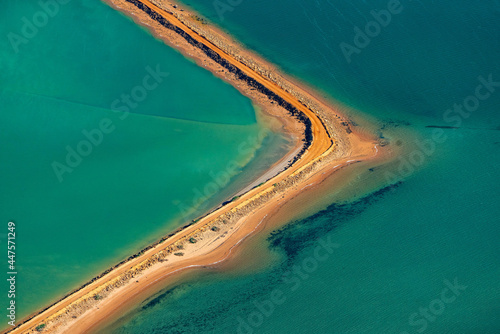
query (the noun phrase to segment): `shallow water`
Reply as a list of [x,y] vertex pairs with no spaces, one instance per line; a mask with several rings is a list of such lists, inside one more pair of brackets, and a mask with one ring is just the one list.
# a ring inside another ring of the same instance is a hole
[[[123,15],[99,1],[83,0],[61,5],[57,12],[20,44],[11,44],[12,34],[23,35],[24,16],[30,21],[44,11],[37,1],[13,1],[3,4],[0,20],[0,58],[0,217],[4,224],[0,236],[4,246],[8,220],[17,223],[17,319],[53,301],[107,268],[184,224],[201,212],[226,199],[249,179],[285,153],[288,143],[284,137],[271,131],[257,119],[252,103],[235,89],[154,38]],[[3,308],[9,302],[6,295],[1,298]],[[1,291],[7,291],[6,281],[2,279]],[[260,164],[248,167],[256,159]]]
[[[500,305],[500,240],[499,213],[500,87],[496,84],[479,90],[489,96],[474,106],[475,88],[490,76],[494,82],[500,81],[500,3],[496,1],[401,1],[402,9],[348,62],[340,47],[342,42],[354,45],[355,27],[362,29],[374,19],[370,11],[388,9],[387,1],[249,1],[244,1],[219,16],[212,1],[192,0],[186,3],[229,32],[245,45],[276,64],[286,72],[316,88],[324,97],[347,105],[349,116],[358,122],[359,115],[376,119],[377,133],[401,145],[403,153],[391,167],[380,167],[389,171],[377,192],[365,189],[371,174],[364,173],[344,191],[358,194],[347,202],[344,197],[316,214],[279,231],[266,241],[271,251],[281,255],[281,260],[252,275],[220,275],[201,281],[187,283],[144,302],[136,311],[111,327],[115,333],[498,333]],[[315,247],[327,237],[338,246],[327,258],[314,264]],[[471,103],[463,114],[446,111],[463,102]],[[284,293],[270,306],[271,292],[276,289]],[[425,126],[459,127],[441,130]],[[383,187],[402,180],[398,187]]]

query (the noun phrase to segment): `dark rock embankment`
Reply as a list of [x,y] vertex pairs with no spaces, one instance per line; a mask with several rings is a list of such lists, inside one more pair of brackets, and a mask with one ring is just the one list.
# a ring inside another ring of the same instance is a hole
[[249,87],[253,88],[268,97],[271,101],[275,101],[280,106],[287,110],[291,116],[296,118],[300,122],[304,124],[305,128],[304,139],[304,145],[302,149],[290,163],[290,166],[299,159],[311,144],[313,138],[311,121],[306,115],[281,97],[270,90],[253,78],[247,75],[237,67],[232,64],[206,45],[198,41],[192,37],[186,32],[180,28],[172,24],[166,19],[158,13],[138,0],[124,0],[134,5],[145,13],[154,20],[163,26],[173,31],[185,39],[190,44],[198,48],[211,59],[223,67],[228,71],[236,76],[240,80],[245,82]]

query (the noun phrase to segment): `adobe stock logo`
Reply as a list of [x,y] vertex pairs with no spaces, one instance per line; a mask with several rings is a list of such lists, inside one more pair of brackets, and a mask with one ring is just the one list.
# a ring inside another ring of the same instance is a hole
[[363,30],[357,26],[354,29],[355,35],[353,39],[353,45],[345,42],[340,43],[340,48],[344,56],[348,63],[351,63],[353,54],[358,54],[370,44],[373,38],[379,36],[383,28],[387,27],[392,21],[393,15],[400,14],[403,10],[403,6],[399,0],[390,0],[387,4],[387,9],[369,11],[374,20],[367,22]]
[[[454,303],[457,299],[467,288],[467,286],[460,284],[456,277],[453,282],[448,280],[444,280],[445,287],[443,288],[437,298],[433,300],[428,304],[419,308],[417,312],[412,313],[408,318],[408,322],[409,326],[413,327],[413,330],[418,333],[422,333],[428,329],[429,325],[437,320],[445,311],[448,305]],[[399,334],[410,334],[410,331],[404,331]]]
[[[440,145],[444,144],[447,140],[448,136],[442,128],[434,128],[429,138],[415,141],[417,147],[407,154],[398,156],[398,167],[393,171],[385,171],[386,181],[390,184],[395,184],[403,181],[415,172],[419,167],[423,166],[430,157],[434,155]],[[500,81],[493,81],[493,74],[489,74],[486,78],[482,76],[478,77],[479,84],[475,88],[472,93],[466,97],[459,103],[454,103],[452,108],[447,109],[442,116],[443,121],[447,123],[449,127],[457,129],[461,127],[464,121],[473,115],[473,113],[478,111],[482,103],[492,96],[500,87]]]
[[[63,182],[65,174],[70,174],[83,162],[84,158],[92,154],[95,148],[99,147],[104,141],[105,137],[116,130],[118,122],[110,117],[104,117],[98,122],[97,126],[90,130],[84,129],[81,132],[83,138],[75,145],[66,145],[66,155],[64,161],[53,161],[51,166],[59,182]],[[115,99],[110,106],[111,111],[115,113],[119,121],[125,120],[129,115],[131,111],[138,107],[140,103],[146,99],[152,91],[159,87],[159,86],[170,73],[161,71],[160,67],[158,64],[155,69],[149,66],[145,68],[146,73],[140,84],[136,85],[128,93],[122,93],[119,98]]]
[[296,291],[310,278],[313,273],[317,271],[321,264],[326,262],[334,252],[341,245],[332,241],[331,236],[327,236],[318,240],[317,244],[312,250],[311,254],[303,259],[292,267],[291,270],[284,273],[281,281],[282,285],[274,289],[263,299],[253,300],[254,308],[245,316],[237,316],[236,321],[237,321],[236,334],[255,334],[259,328],[264,324],[265,320],[271,317],[278,308],[286,302],[290,294]]
[[34,13],[30,20],[25,16],[21,19],[22,25],[20,30],[20,34],[12,32],[8,33],[7,37],[15,53],[19,53],[21,45],[26,44],[38,35],[40,29],[46,26],[51,18],[55,17],[59,12],[60,6],[68,3],[72,0],[47,0],[45,1],[41,0],[37,2],[40,8],[41,9]]
[[244,0],[213,0],[213,5],[221,21],[224,21],[224,14],[227,12],[231,12],[233,11],[235,7],[239,6],[243,1]]

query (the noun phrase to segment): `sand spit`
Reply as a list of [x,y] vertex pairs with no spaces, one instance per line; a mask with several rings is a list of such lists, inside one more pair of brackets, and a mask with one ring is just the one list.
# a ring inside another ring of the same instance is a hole
[[251,235],[258,232],[262,224],[285,202],[301,193],[313,189],[312,185],[318,183],[328,175],[351,164],[374,158],[380,152],[376,140],[357,133],[350,123],[329,106],[315,98],[302,87],[278,72],[274,67],[259,57],[244,49],[223,32],[199,19],[194,13],[170,2],[158,0],[109,0],[110,5],[133,18],[137,23],[147,27],[157,36],[218,76],[230,83],[260,106],[265,113],[279,122],[283,130],[298,140],[290,152],[297,152],[284,170],[280,169],[269,174],[270,179],[181,229],[114,266],[57,302],[27,319],[15,328],[9,330],[13,333],[35,333],[37,326],[44,325],[43,332],[56,333],[90,333],[108,319],[123,311],[124,307],[150,292],[160,282],[170,279],[182,271],[190,269],[216,266],[226,259]]

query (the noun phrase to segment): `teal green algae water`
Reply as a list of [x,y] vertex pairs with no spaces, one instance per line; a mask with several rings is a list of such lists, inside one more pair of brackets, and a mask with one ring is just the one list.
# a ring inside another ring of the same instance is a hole
[[[284,153],[287,143],[284,137],[272,132],[256,120],[256,113],[250,101],[233,88],[154,38],[123,15],[101,2],[86,0],[62,4],[53,17],[45,15],[46,22],[43,26],[44,10],[37,1],[11,1],[4,3],[0,17],[0,211],[3,270],[7,273],[7,222],[16,222],[16,314],[18,319],[50,303],[109,267],[186,223],[196,215],[231,196],[231,192],[243,187],[238,176],[246,180],[253,177]],[[7,298],[8,285],[4,277],[1,284],[1,308],[5,311],[11,299]],[[27,30],[25,21],[38,23],[36,32]],[[2,314],[1,328],[6,327],[8,319]]]
[[[333,0],[217,1],[219,12],[212,1],[190,0],[187,4],[233,35],[244,44],[278,65],[286,72],[318,89],[327,98],[339,101],[351,108],[350,116],[363,115],[375,118],[381,136],[401,145],[403,152],[392,167],[379,166],[388,173],[367,170],[345,191],[359,194],[349,200],[339,200],[307,219],[292,222],[266,239],[270,251],[281,255],[280,260],[254,275],[207,275],[205,280],[191,281],[151,297],[104,332],[127,333],[485,333],[500,333],[500,205],[500,112],[500,3],[496,1],[403,1],[394,8],[391,2]],[[394,9],[390,19],[366,36],[364,42],[355,34],[375,18],[371,11]],[[382,181],[379,189],[365,189],[374,174]],[[341,48],[343,42],[357,50],[346,59]],[[428,126],[448,127],[439,130]]]

